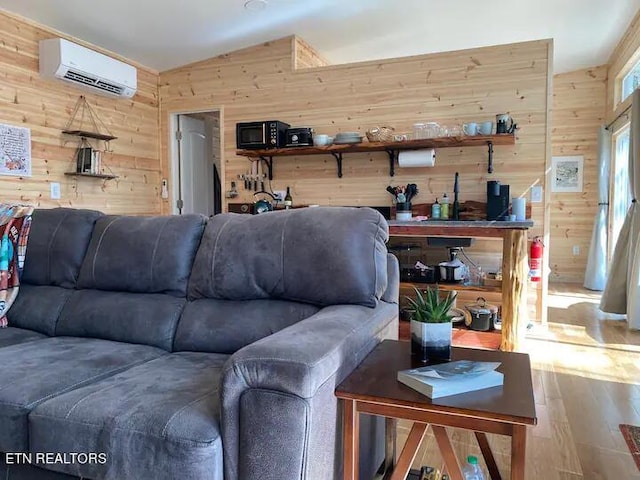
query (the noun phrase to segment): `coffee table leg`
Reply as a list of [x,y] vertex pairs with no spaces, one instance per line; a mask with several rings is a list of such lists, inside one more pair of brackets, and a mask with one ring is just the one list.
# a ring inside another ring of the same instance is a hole
[[357,412],[356,401],[352,400],[343,400],[344,409],[343,416],[343,463],[344,467],[343,476],[344,480],[359,480],[359,413]]
[[484,432],[477,432],[476,430],[475,435],[483,456],[488,469],[491,480],[502,480],[502,478],[497,465],[489,444],[488,440]]
[[438,425],[432,425],[433,432],[440,451],[443,457],[449,476],[451,480],[463,480],[462,473],[458,461],[445,428]]
[[428,424],[417,422],[414,423],[396,465],[390,478],[390,480],[405,480],[409,472],[425,434]]
[[385,417],[385,466],[384,464],[385,473],[390,471],[394,468],[396,453],[396,442],[397,420],[394,418]]
[[525,467],[526,445],[526,425],[514,425],[513,427],[511,451],[511,480],[525,480]]

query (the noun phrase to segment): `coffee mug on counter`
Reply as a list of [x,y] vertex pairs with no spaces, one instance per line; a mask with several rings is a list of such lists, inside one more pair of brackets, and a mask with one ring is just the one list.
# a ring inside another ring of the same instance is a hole
[[478,134],[478,124],[474,122],[470,122],[472,123],[467,123],[463,124],[462,129],[465,135],[472,136],[474,136]]
[[489,121],[485,122],[482,122],[478,124],[478,133],[482,135],[491,135],[493,131],[493,122]]

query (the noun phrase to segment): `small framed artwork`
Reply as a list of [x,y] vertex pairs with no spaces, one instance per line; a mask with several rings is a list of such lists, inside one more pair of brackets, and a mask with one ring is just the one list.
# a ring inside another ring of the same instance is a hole
[[552,159],[552,168],[551,191],[561,193],[579,193],[583,191],[583,178],[584,156],[554,156]]

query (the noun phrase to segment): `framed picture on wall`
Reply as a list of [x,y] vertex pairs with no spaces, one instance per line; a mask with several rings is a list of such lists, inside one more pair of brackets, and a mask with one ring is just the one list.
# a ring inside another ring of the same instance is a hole
[[561,193],[578,193],[583,191],[583,176],[584,156],[554,156],[552,159],[552,172],[551,191]]

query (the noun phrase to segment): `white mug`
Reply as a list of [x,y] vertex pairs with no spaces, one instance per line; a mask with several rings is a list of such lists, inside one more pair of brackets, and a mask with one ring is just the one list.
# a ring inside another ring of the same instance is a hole
[[463,124],[462,128],[465,135],[472,136],[477,135],[478,131],[478,124],[474,122],[469,123]]
[[330,144],[330,139],[329,135],[321,134],[317,134],[319,135],[314,135],[313,139],[314,145],[319,146],[325,146]]
[[485,122],[483,122],[478,124],[478,133],[482,135],[491,135],[493,131],[493,122],[489,121]]

